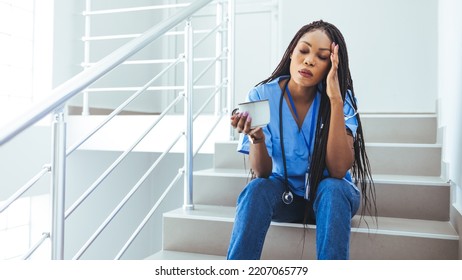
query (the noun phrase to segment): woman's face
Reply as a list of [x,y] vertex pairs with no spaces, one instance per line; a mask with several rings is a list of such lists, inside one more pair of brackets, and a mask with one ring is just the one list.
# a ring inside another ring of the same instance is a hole
[[331,63],[330,59],[331,49],[331,41],[327,35],[321,30],[313,30],[303,35],[298,42],[293,51],[291,56],[290,69],[291,78],[300,86],[305,87],[309,87],[316,86],[327,74],[330,68]]

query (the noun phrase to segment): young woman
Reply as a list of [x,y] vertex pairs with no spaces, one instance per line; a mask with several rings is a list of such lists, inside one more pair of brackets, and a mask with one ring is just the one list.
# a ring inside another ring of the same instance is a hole
[[249,155],[250,168],[255,178],[245,188],[238,199],[234,226],[228,251],[228,259],[260,259],[265,237],[271,221],[316,223],[316,250],[318,259],[349,259],[349,249],[351,220],[358,210],[362,195],[363,203],[362,210],[371,212],[375,205],[375,195],[369,164],[364,145],[364,139],[350,72],[346,45],[342,33],[333,25],[323,21],[316,21],[302,27],[294,36],[273,74],[250,91],[248,101],[268,99],[270,104],[270,122],[267,126],[251,129],[252,117],[246,111],[231,115],[231,124],[241,135],[237,151]]

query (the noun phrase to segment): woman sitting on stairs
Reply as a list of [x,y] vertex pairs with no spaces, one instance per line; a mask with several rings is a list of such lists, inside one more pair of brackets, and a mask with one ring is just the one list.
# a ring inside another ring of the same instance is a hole
[[305,25],[295,34],[279,64],[271,76],[254,87],[248,95],[247,101],[270,100],[270,123],[266,126],[251,129],[252,116],[245,112],[234,113],[231,117],[231,125],[241,133],[237,151],[249,155],[250,166],[254,179],[250,181],[238,198],[235,220],[228,252],[227,259],[260,259],[266,234],[272,221],[316,224],[316,251],[318,259],[349,259],[351,220],[358,210],[362,199],[362,214],[375,208],[375,193],[368,160],[365,149],[363,133],[349,68],[346,44],[342,34],[334,25],[321,20]]

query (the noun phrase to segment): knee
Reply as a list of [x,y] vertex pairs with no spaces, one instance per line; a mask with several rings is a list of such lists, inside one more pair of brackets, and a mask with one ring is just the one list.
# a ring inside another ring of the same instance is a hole
[[251,180],[243,190],[243,194],[244,194],[251,197],[261,197],[265,192],[265,188],[267,188],[269,181],[268,179],[264,178],[256,178],[252,180]]
[[317,193],[317,197],[320,198],[330,200],[344,199],[351,200],[352,196],[356,196],[357,192],[350,183],[342,179],[330,178],[326,178],[319,183]]
[[265,200],[270,194],[270,192],[268,192],[269,185],[271,184],[271,180],[264,178],[256,178],[249,182],[240,195],[238,199],[238,204],[244,201],[250,202],[254,200]]
[[326,178],[320,182],[318,186],[315,204],[341,204],[345,203],[351,207],[352,209],[356,208],[356,205],[359,204],[360,195],[358,190],[353,187],[350,183],[342,179],[330,178]]

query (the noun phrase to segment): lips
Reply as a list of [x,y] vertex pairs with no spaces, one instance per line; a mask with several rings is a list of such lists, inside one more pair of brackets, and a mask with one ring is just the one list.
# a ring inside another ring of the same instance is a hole
[[303,70],[299,70],[300,75],[306,78],[311,78],[313,77],[313,73],[309,70],[305,69],[301,69]]

